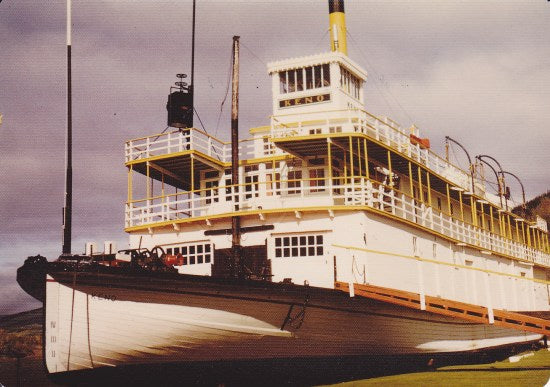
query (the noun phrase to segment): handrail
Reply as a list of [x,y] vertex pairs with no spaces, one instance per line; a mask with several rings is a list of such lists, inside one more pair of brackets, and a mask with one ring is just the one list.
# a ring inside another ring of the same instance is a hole
[[[381,211],[389,212],[394,216],[415,223],[459,241],[464,242],[485,250],[517,257],[550,267],[550,255],[545,251],[528,246],[524,243],[495,233],[449,215],[426,204],[403,192],[378,182],[361,177],[336,177],[332,180],[325,178],[314,178],[262,181],[206,188],[182,193],[159,196],[127,202],[126,222],[128,227],[149,224],[170,219],[175,220],[183,216],[187,218],[201,216],[208,212],[212,215],[233,212],[232,207],[223,208],[217,212],[210,207],[213,202],[225,205],[232,203],[231,197],[238,195],[242,198],[239,203],[245,207],[252,198],[266,210],[270,205],[267,198],[290,200],[294,198],[303,198],[305,194],[318,193],[315,197],[319,199],[343,200],[342,204],[352,207],[357,205],[372,207]],[[324,181],[322,185],[310,186],[301,182]],[[249,192],[235,187],[254,187]],[[334,180],[344,181],[344,184],[333,184]],[[213,195],[199,195],[208,191]],[[178,200],[178,196],[189,196]],[[294,186],[288,183],[299,183]],[[310,206],[316,207],[313,201]],[[274,209],[287,206],[277,207],[277,203]],[[153,220],[156,216],[160,220]]]

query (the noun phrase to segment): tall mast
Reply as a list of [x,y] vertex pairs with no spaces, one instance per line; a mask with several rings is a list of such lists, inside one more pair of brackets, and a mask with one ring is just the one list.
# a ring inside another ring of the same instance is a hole
[[[238,134],[238,113],[239,91],[239,36],[233,36],[233,57],[232,80],[232,97],[231,120],[231,137],[232,171],[233,198],[234,206],[233,211],[239,212],[239,175],[238,170],[239,166],[238,143],[239,139]],[[232,257],[231,276],[241,278],[243,274],[242,265],[241,248],[240,241],[241,243],[240,216],[232,216]]]
[[65,164],[66,168],[65,185],[64,205],[63,212],[63,222],[62,226],[63,232],[62,254],[66,255],[71,254],[71,237],[72,215],[72,101],[71,78],[71,0],[67,0],[67,87],[67,119],[66,142],[66,157]]
[[195,29],[196,21],[195,23],[196,4],[196,0],[193,0],[192,23],[192,48],[191,69],[191,73],[190,86],[189,91],[191,95],[192,107],[191,116],[190,121],[191,119],[191,126],[193,126],[194,111],[194,74],[195,52]]

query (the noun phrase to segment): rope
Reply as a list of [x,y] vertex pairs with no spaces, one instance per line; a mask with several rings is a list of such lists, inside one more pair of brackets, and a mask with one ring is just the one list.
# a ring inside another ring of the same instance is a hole
[[360,281],[357,281],[356,272],[359,273],[359,278],[362,278],[362,283],[365,284],[366,284],[366,274],[364,271],[361,275],[359,268],[357,266],[355,255],[352,255],[352,273],[357,284]]
[[72,336],[73,329],[74,311],[75,290],[76,284],[76,265],[75,268],[73,272],[73,276],[72,297],[71,315],[70,326],[69,344],[68,348],[67,369],[68,372],[70,369],[70,358],[71,354]]
[[[369,68],[375,75],[375,80],[374,84],[377,89],[388,107],[392,112],[392,114],[395,114],[390,104],[384,95],[381,89],[378,85],[378,79],[382,79],[374,67],[367,58],[367,56],[362,50],[359,44],[351,34],[348,29],[345,34],[350,37],[351,41],[353,42],[360,54],[367,64]],[[415,122],[414,121],[411,116],[406,109],[402,106],[394,95],[388,90],[387,91],[388,95],[391,97],[411,122]]]
[[224,97],[220,105],[220,109],[217,120],[215,132],[214,137],[217,137],[218,130],[221,117],[223,110],[224,105],[227,99],[229,88],[229,87],[231,80],[232,64],[233,58],[231,54],[229,64],[229,68],[227,74],[228,74],[227,79],[226,89]]
[[250,52],[250,54],[259,61],[262,65],[267,66],[267,63],[256,55],[251,49],[242,42],[240,42],[241,46],[243,47]]
[[88,348],[91,365],[92,368],[94,368],[94,364],[92,355],[91,350],[90,331],[90,327],[89,308],[89,294],[86,294],[86,303],[87,323],[87,332],[88,344]]

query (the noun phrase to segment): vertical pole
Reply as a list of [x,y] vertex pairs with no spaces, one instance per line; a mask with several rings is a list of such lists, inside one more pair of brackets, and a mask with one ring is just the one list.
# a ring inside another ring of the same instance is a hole
[[332,164],[331,143],[333,141],[329,138],[327,138],[327,147],[328,167],[328,174],[329,180],[328,185],[330,188],[330,195],[331,197],[333,193],[332,188],[333,177]]
[[[193,126],[194,110],[193,112],[194,106],[194,78],[195,56],[195,22],[196,0],[193,0],[192,17],[192,41],[191,72],[191,76],[189,89],[190,95],[191,93],[192,108],[190,120],[191,126]],[[189,132],[190,138],[191,140],[191,132]]]
[[388,166],[389,173],[388,177],[389,181],[388,182],[388,186],[393,188],[393,176],[391,158],[391,152],[388,150],[387,150]]
[[350,161],[350,175],[353,181],[354,177],[354,164],[353,151],[352,138],[353,137],[349,136],[349,143]]
[[491,232],[494,233],[494,224],[493,213],[493,209],[492,205],[489,204],[490,216],[490,224]]
[[426,178],[428,194],[428,202],[430,207],[432,207],[431,187],[430,179],[430,175],[428,171],[426,173]]
[[357,141],[358,160],[359,168],[359,176],[363,177],[362,170],[362,164],[361,151],[360,142],[360,138],[358,138]]
[[[233,193],[233,202],[234,206],[233,210],[238,213],[239,209],[239,164],[238,143],[239,139],[238,134],[238,114],[239,92],[239,37],[234,35],[233,41],[232,99],[231,118],[232,169],[232,184],[234,188]],[[239,278],[243,278],[243,262],[241,254],[241,241],[240,216],[232,216],[232,255],[233,261],[231,267],[231,276]]]
[[150,201],[151,197],[151,191],[150,172],[150,165],[148,161],[146,164],[146,187],[146,193],[148,202]]
[[447,208],[449,216],[452,218],[451,203],[450,192],[449,185],[450,184],[446,183],[446,187],[447,203]]
[[[347,153],[344,148],[343,150],[344,162],[343,174],[344,172],[344,185],[346,184],[347,180]],[[340,178],[339,180],[340,184],[342,184]]]
[[424,203],[424,199],[422,183],[422,171],[420,166],[418,166],[418,176],[419,190],[419,194],[421,203]]
[[363,139],[364,149],[365,164],[366,178],[369,179],[370,179],[369,170],[368,157],[367,144],[367,140],[365,139]]
[[509,237],[508,236],[508,230],[506,226],[506,214],[502,212],[501,211],[500,215],[502,230],[501,228],[502,236],[505,238]]
[[193,154],[191,154],[190,161],[190,174],[191,174],[190,178],[191,184],[190,191],[194,193],[193,194],[194,196],[195,185],[194,178],[195,174],[194,167],[194,158]]
[[477,217],[477,208],[475,199],[473,195],[473,193],[470,197],[470,203],[471,211],[472,223],[474,226],[478,226]]
[[72,87],[71,54],[71,0],[67,0],[67,35],[66,39],[67,47],[67,119],[66,142],[66,165],[65,188],[63,215],[63,222],[62,226],[63,230],[62,255],[71,255],[72,227]]
[[464,221],[464,210],[462,196],[462,191],[458,191],[459,193],[459,200],[461,216],[461,221],[465,222]]
[[413,179],[412,170],[412,165],[410,161],[408,162],[409,180],[410,196],[414,199]]
[[485,216],[484,210],[484,206],[482,202],[480,202],[481,221],[481,225],[482,229],[486,229]]
[[132,179],[133,165],[130,165],[129,169],[128,167],[128,194],[127,198],[128,202],[130,202],[132,201],[133,183]]

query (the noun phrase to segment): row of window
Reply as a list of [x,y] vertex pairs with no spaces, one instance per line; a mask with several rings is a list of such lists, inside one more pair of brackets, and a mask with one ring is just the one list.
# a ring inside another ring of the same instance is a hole
[[360,100],[360,91],[361,81],[345,69],[341,67],[341,79],[340,81],[342,89],[355,98]]
[[[274,238],[275,250],[275,258],[288,257],[316,257],[324,255],[324,239],[322,234],[315,234],[313,235],[282,236]],[[199,243],[197,244],[188,244],[170,247],[166,248],[166,255],[182,256],[183,260],[182,265],[190,265],[208,263],[212,263],[213,251],[211,243]]]
[[199,244],[189,244],[177,246],[174,246],[166,248],[166,255],[182,255],[183,259],[183,265],[188,265],[208,263],[212,263],[212,249],[211,244],[207,243],[203,243]]
[[275,246],[275,258],[298,257],[310,257],[323,256],[324,254],[323,235],[299,235],[295,236],[288,236],[276,237],[274,238]]
[[[328,63],[322,65],[318,65],[284,71],[279,72],[280,93],[283,94],[296,92],[330,86],[330,67]],[[361,80],[356,77],[349,71],[340,66],[340,85],[342,89],[355,98],[360,99]]]
[[280,88],[280,93],[282,94],[325,87],[330,85],[330,69],[329,64],[324,64],[322,65],[310,66],[303,68],[288,70],[279,72]]

